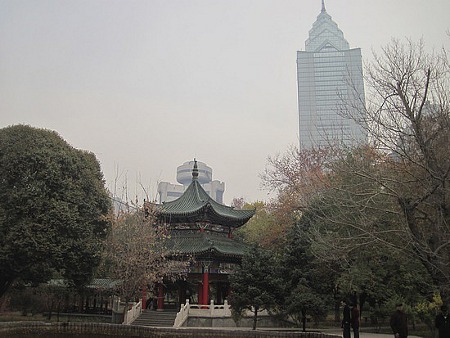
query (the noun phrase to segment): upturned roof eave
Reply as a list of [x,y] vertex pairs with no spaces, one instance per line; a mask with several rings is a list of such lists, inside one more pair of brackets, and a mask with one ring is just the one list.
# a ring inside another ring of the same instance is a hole
[[252,216],[240,218],[232,218],[221,215],[217,213],[186,212],[182,212],[180,213],[162,213],[157,217],[162,221],[169,224],[182,223],[207,223],[236,228],[241,226],[248,222],[248,221]]
[[220,204],[213,199],[206,193],[197,180],[193,180],[182,196],[175,200],[161,204],[158,217],[161,219],[168,219],[175,220],[180,219],[195,221],[210,221],[217,224],[236,227],[245,224],[254,214],[256,210],[237,210],[231,207]]
[[195,251],[177,252],[172,253],[172,256],[192,256],[190,255],[197,256],[202,256],[210,254],[212,254],[216,256],[220,256],[225,258],[229,257],[234,258],[242,258],[244,254],[245,253],[229,253],[222,251],[219,250],[215,248],[209,248],[211,249],[207,249],[199,251]]

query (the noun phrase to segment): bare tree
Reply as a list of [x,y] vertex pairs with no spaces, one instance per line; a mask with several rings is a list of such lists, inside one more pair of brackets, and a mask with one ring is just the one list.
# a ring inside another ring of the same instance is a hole
[[[331,201],[335,214],[327,219],[350,229],[349,250],[362,243],[355,235],[366,240],[385,244],[416,256],[424,265],[445,298],[450,298],[449,284],[450,280],[450,173],[450,109],[449,90],[450,70],[447,55],[444,50],[430,54],[426,53],[423,43],[403,43],[393,39],[383,50],[382,55],[375,55],[375,62],[367,67],[365,79],[368,86],[368,108],[356,114],[350,106],[341,113],[350,115],[368,130],[372,147],[351,152],[333,165],[332,172],[337,177],[347,176],[346,180],[335,180],[335,194]],[[321,236],[316,236],[326,243],[332,243]],[[379,227],[384,221],[386,226]]]
[[339,150],[330,146],[316,149],[301,149],[291,146],[286,153],[269,157],[265,171],[260,175],[263,187],[277,192],[278,204],[289,205],[292,210],[301,210],[308,206],[309,201],[321,191],[326,188],[329,184],[326,172],[327,165],[337,156]]
[[169,237],[166,227],[156,224],[154,213],[151,209],[151,204],[147,204],[145,210],[140,207],[137,211],[127,212],[121,212],[117,215],[113,215],[112,225],[112,229],[107,241],[107,249],[105,252],[105,267],[109,271],[109,275],[121,281],[117,288],[119,294],[127,302],[139,295],[139,290],[155,284],[155,283],[162,282],[163,278],[169,278],[178,276],[184,271],[185,263],[169,259],[170,253],[166,246],[166,241]]
[[266,168],[260,175],[262,186],[278,195],[262,207],[257,207],[257,212],[255,216],[244,229],[250,234],[253,228],[257,241],[265,246],[271,246],[282,248],[286,245],[285,241],[289,231],[308,206],[308,202],[327,187],[327,179],[324,169],[325,165],[330,158],[332,148],[310,149],[299,149],[292,146],[284,153],[268,157]]

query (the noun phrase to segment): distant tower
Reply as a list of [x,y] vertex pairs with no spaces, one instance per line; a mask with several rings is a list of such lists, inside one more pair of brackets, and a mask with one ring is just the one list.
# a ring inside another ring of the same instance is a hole
[[[324,0],[322,0],[322,9],[309,33],[309,37],[305,43],[305,51],[297,51],[297,60],[298,103],[299,115],[299,135],[300,149],[309,149],[313,147],[322,147],[334,142],[343,142],[348,145],[363,141],[367,138],[365,131],[352,120],[344,118],[339,115],[339,107],[343,101],[348,102],[356,109],[364,109],[365,103],[361,52],[360,48],[351,49],[342,32],[326,11]],[[348,80],[354,85],[360,98],[351,93]]]
[[[168,182],[160,182],[158,186],[159,203],[165,202],[172,201],[180,197],[191,183],[192,181],[192,169],[194,165],[194,161],[188,161],[181,165],[177,169],[177,182],[182,185],[172,184]],[[197,161],[198,172],[198,176],[197,180],[212,199],[219,203],[223,203],[223,196],[225,188],[225,184],[217,180],[212,180],[212,169],[204,163]]]

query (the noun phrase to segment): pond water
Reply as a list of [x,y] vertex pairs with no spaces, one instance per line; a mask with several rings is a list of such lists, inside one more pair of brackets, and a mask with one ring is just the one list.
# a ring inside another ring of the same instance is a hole
[[[15,334],[8,336],[8,338],[114,338],[114,336],[106,335],[100,335],[96,334],[92,335],[80,334],[51,334],[45,333],[47,334],[19,334],[15,335]],[[119,338],[118,335],[117,338]]]

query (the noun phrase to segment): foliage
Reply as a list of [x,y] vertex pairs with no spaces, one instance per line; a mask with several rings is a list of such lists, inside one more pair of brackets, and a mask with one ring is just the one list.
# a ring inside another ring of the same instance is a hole
[[255,209],[255,215],[243,226],[236,231],[236,235],[243,238],[247,242],[253,244],[259,244],[264,247],[269,248],[277,242],[280,238],[279,233],[280,228],[277,223],[272,211],[268,205],[262,201],[258,201],[253,203],[246,203],[242,208]]
[[307,281],[302,281],[293,289],[292,289],[285,305],[287,311],[297,324],[302,323],[304,333],[306,330],[306,318],[308,314],[318,321],[326,316],[327,303],[322,295],[313,290]]
[[[307,229],[303,235],[311,239],[311,253],[325,264],[332,266],[340,275],[335,281],[341,297],[358,301],[362,312],[367,301],[371,306],[381,304],[396,296],[402,297],[407,304],[413,304],[430,295],[432,282],[418,257],[405,250],[400,250],[400,246],[404,241],[404,233],[399,225],[399,216],[393,210],[392,202],[382,194],[373,194],[377,189],[377,183],[358,175],[358,171],[339,170],[341,163],[336,161],[332,166],[336,169],[330,174],[330,189],[310,202],[310,206],[304,213],[300,221]],[[346,163],[351,161],[367,172],[375,168],[371,148],[360,148],[347,156]]]
[[[306,215],[312,224],[311,233],[314,239],[313,252],[319,257],[325,260],[335,260],[336,256],[339,262],[346,263],[348,255],[355,251],[365,250],[382,245],[388,248],[404,240],[405,235],[399,225],[400,220],[393,204],[385,195],[382,186],[377,182],[370,179],[369,175],[376,175],[378,160],[373,150],[368,147],[361,147],[354,150],[343,159],[333,162],[332,169],[328,175],[330,184],[327,190],[310,201]],[[330,256],[331,251],[334,255]]]
[[17,311],[20,311],[22,316],[28,316],[28,313],[35,314],[41,312],[44,307],[45,307],[44,302],[37,291],[37,289],[33,287],[27,287],[23,285],[16,285],[15,287],[11,287],[8,292],[9,302],[9,307]]
[[37,283],[48,280],[54,271],[60,272],[63,277],[77,287],[81,287],[89,282],[99,262],[104,240],[107,234],[109,225],[105,218],[110,208],[110,200],[104,185],[103,176],[98,162],[93,154],[73,148],[68,144],[55,132],[20,125],[0,129],[0,297],[16,281]]
[[165,227],[156,224],[154,214],[150,209],[151,205],[147,205],[145,210],[140,208],[130,212],[122,212],[117,215],[111,215],[112,228],[107,240],[103,268],[108,276],[122,281],[117,288],[118,294],[127,301],[139,296],[139,291],[143,288],[151,287],[158,282],[162,282],[164,277],[173,278],[182,274],[187,264],[170,259],[170,253],[166,247],[166,242],[169,238]]
[[440,307],[443,303],[441,297],[438,293],[434,293],[432,301],[425,301],[421,302],[416,305],[415,310],[418,316],[422,322],[426,324],[431,331],[435,331],[435,319],[438,314],[440,310]]
[[335,286],[336,272],[332,268],[321,263],[309,252],[310,244],[305,231],[306,224],[302,224],[301,221],[290,231],[287,244],[284,249],[282,258],[280,262],[282,274],[285,286],[281,308],[285,311],[287,316],[295,321],[298,325],[302,323],[304,332],[306,329],[306,315],[312,316],[317,321],[324,318],[326,314],[326,310],[332,299],[333,290]]
[[58,320],[61,312],[69,296],[73,294],[78,294],[75,290],[62,285],[46,283],[42,283],[37,286],[32,286],[16,285],[9,290],[8,295],[10,298],[10,308],[13,310],[17,310],[21,312],[23,316],[27,316],[30,312],[33,316],[36,314],[42,314],[46,313],[47,320],[51,320],[52,315],[55,310]]
[[263,186],[278,193],[277,200],[271,203],[271,209],[276,215],[277,225],[286,227],[287,232],[302,213],[304,209],[308,207],[310,200],[327,188],[328,184],[326,170],[328,163],[336,156],[335,150],[330,148],[324,149],[306,149],[300,150],[294,147],[290,147],[285,154],[279,154],[273,157],[269,157],[267,166],[264,172],[261,176]]
[[255,216],[239,231],[247,241],[258,243],[265,247],[281,252],[286,243],[287,236],[306,206],[309,199],[325,186],[326,176],[322,170],[331,156],[331,152],[327,150],[299,150],[291,146],[285,154],[280,154],[268,158],[268,164],[265,170],[261,175],[263,186],[278,193],[277,198],[267,203],[257,202],[251,204],[256,210]]
[[256,329],[258,313],[264,310],[272,310],[276,308],[282,291],[282,281],[279,275],[275,258],[270,251],[266,250],[254,245],[242,259],[242,263],[230,277],[230,286],[232,293],[229,300],[233,310],[235,319],[246,310],[253,311],[253,329]]
[[290,201],[299,208],[306,206],[311,197],[317,194],[317,191],[326,186],[326,174],[324,170],[329,162],[335,155],[336,150],[331,148],[311,149],[306,149],[300,150],[295,147],[290,147],[285,154],[280,154],[268,158],[268,164],[263,174],[260,175],[264,186],[269,189],[276,191],[279,195],[292,195]]
[[[305,330],[305,320],[307,315],[312,315],[316,320],[325,314],[325,307],[330,305],[333,300],[339,309],[340,298],[338,285],[336,284],[339,271],[339,265],[319,260],[315,257],[310,240],[314,231],[312,225],[316,225],[321,219],[316,217],[310,209],[311,201],[324,194],[329,190],[329,172],[328,167],[337,156],[339,150],[330,148],[301,150],[292,147],[284,154],[270,157],[268,166],[261,176],[264,185],[278,193],[277,199],[270,204],[270,209],[275,227],[283,229],[278,231],[279,238],[277,242],[282,243],[280,252],[284,256],[281,262],[286,288],[290,292],[285,293],[281,311],[299,324],[301,321]],[[337,253],[333,252],[331,256],[328,252],[327,257],[336,257]],[[297,294],[297,290],[302,290],[302,295]]]

